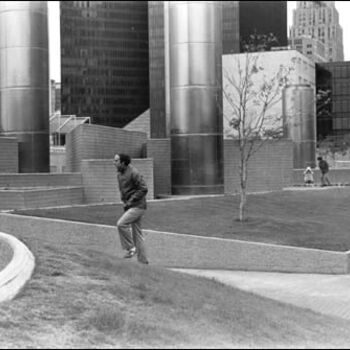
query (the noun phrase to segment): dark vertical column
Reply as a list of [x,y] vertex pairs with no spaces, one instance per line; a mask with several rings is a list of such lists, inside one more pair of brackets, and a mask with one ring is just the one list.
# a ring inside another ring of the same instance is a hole
[[149,1],[148,6],[149,45],[149,66],[150,88],[151,138],[169,138],[169,112],[167,106],[167,87],[168,79],[167,75],[168,63],[167,59],[168,57],[168,35],[167,28],[168,24],[167,11],[168,5],[168,1]]

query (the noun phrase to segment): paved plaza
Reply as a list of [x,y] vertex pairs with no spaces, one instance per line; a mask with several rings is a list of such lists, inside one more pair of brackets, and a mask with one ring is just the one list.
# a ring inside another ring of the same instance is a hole
[[350,320],[350,275],[310,274],[286,273],[263,272],[243,271],[211,270],[175,269],[177,271],[214,279],[225,284],[272,299],[286,303],[313,310],[322,314],[339,317]]

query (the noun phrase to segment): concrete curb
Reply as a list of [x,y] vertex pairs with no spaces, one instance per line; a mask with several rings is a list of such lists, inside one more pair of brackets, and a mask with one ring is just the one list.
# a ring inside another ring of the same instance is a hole
[[0,302],[11,300],[15,297],[30,278],[33,272],[35,264],[35,258],[28,248],[20,241],[16,238],[6,233],[0,232],[0,239],[6,242],[13,250],[13,256],[10,262],[0,273]]

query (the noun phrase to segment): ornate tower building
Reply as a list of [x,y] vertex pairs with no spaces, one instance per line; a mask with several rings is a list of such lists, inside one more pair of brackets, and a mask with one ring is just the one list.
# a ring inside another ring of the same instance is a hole
[[318,62],[324,61],[328,62],[344,60],[343,47],[343,30],[339,23],[339,14],[335,6],[335,1],[297,1],[297,7],[293,12],[293,25],[290,30],[290,45],[310,58],[314,55],[314,60]]

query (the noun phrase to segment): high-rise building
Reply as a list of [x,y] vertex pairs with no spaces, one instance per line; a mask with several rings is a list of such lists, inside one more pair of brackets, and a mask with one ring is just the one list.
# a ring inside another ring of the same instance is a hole
[[328,136],[334,137],[335,142],[338,138],[340,141],[344,134],[350,134],[350,61],[344,61],[340,62],[331,62],[319,64],[317,66],[317,91],[318,95],[317,114],[317,127],[318,141],[322,141]]
[[255,34],[262,35],[268,35],[272,34],[276,39],[272,45],[282,47],[287,46],[288,42],[287,31],[287,1],[239,1],[239,24],[240,46],[240,52],[244,52],[244,43],[250,42],[250,36]]
[[326,62],[325,53],[325,45],[319,40],[310,36],[300,36],[302,37],[295,38],[291,40],[290,41],[291,47],[296,50],[303,54],[315,62],[319,63],[322,62]]
[[[314,56],[315,62],[323,62],[317,56],[321,55],[322,50],[317,42],[321,42],[324,46],[324,60],[328,62],[344,60],[343,47],[343,33],[342,28],[339,23],[339,15],[335,5],[335,1],[297,1],[297,6],[293,13],[293,25],[290,30],[290,45],[302,53],[309,57]],[[308,41],[305,45],[299,42]]]
[[90,116],[93,123],[107,126],[122,127],[149,108],[149,63],[148,40],[148,6],[147,1],[60,1],[61,17],[61,110],[64,115]]
[[149,75],[150,79],[149,83],[150,89],[151,132],[151,138],[165,138],[169,137],[169,106],[166,104],[169,103],[169,91],[168,91],[166,75],[168,75],[168,57],[166,47],[168,44],[168,30],[165,25],[168,27],[167,11],[168,1],[148,1],[148,6],[149,44]]
[[222,19],[223,41],[222,45],[223,49],[223,54],[239,53],[240,47],[240,31],[239,26],[240,22],[239,17],[239,5],[240,1],[222,1]]

